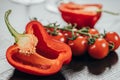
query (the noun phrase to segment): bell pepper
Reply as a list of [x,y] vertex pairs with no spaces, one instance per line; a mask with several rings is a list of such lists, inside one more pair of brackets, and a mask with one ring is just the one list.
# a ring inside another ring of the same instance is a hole
[[6,52],[6,57],[8,61],[12,66],[21,71],[30,74],[43,76],[50,75],[57,73],[62,67],[62,65],[67,64],[71,61],[71,57],[72,55],[70,47],[66,44],[58,41],[55,41],[48,35],[43,26],[41,23],[35,20],[30,21],[27,25],[25,29],[25,32],[23,33],[22,34],[17,32],[10,24],[8,17],[11,12],[11,10],[7,10],[5,14],[5,22],[8,28],[8,29],[12,35],[15,39],[15,43],[8,48]]
[[67,3],[61,3],[58,8],[64,21],[67,21],[65,22],[70,23],[74,25],[75,24],[77,24],[77,28],[78,28],[87,27],[85,26],[89,27],[94,28],[94,26],[98,20],[99,20],[101,16],[101,12],[102,6],[101,4],[78,4],[71,2]]

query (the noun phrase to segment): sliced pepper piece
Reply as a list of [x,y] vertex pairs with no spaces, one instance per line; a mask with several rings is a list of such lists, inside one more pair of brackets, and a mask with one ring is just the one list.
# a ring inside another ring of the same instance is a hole
[[68,64],[71,60],[72,55],[70,47],[64,43],[57,41],[52,40],[45,30],[42,24],[39,22],[35,20],[31,21],[27,24],[25,33],[21,34],[19,33],[11,26],[9,20],[8,22],[8,17],[11,12],[11,10],[7,10],[5,14],[5,22],[8,28],[8,29],[12,35],[15,39],[15,43],[8,48],[6,52],[6,57],[8,61],[12,66],[21,71],[29,74],[38,75],[42,76],[51,75],[56,73],[61,69],[63,64]]
[[100,10],[102,9],[102,5],[100,4],[79,4],[71,2],[67,3],[61,3],[59,7],[58,8],[64,21],[67,21],[65,22],[70,23],[74,25],[75,24],[77,24],[77,28],[78,28],[87,27],[85,26],[89,27],[94,28],[94,26],[101,16],[101,11]]

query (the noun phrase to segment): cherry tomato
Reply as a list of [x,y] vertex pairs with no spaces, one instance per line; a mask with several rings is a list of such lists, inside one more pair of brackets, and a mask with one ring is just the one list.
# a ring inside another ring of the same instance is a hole
[[107,32],[105,36],[105,40],[106,38],[107,42],[112,43],[114,44],[114,48],[111,50],[116,50],[120,45],[120,36],[115,32]]
[[72,35],[70,31],[65,31],[67,30],[63,31],[62,30],[63,35],[67,38],[70,38]]
[[88,32],[93,35],[95,35],[99,34],[99,31],[97,29],[91,28],[90,28]]
[[[54,28],[49,28],[45,27],[45,29],[50,36],[52,34],[53,36],[52,32],[54,31]],[[59,30],[56,30],[56,32],[59,32]]]
[[[66,31],[62,31],[62,34],[66,37],[67,41],[68,44],[69,38],[72,38],[73,36],[71,31],[64,30]],[[77,31],[76,27],[75,29],[73,29],[74,32],[74,36],[79,36],[79,34],[74,31]]]
[[50,35],[51,37],[52,38],[61,42],[67,43],[65,42],[67,42],[67,38],[60,32],[59,31],[57,35]]
[[78,36],[75,40],[70,40],[69,39],[68,44],[71,48],[72,52],[74,56],[78,56],[82,55],[86,52],[88,47],[87,38],[82,36]]
[[52,39],[53,37],[54,40],[58,40],[58,41],[66,43],[67,41],[66,37],[64,36],[61,30],[56,30],[54,33],[54,28],[45,28],[45,29]]
[[95,43],[89,46],[88,51],[89,55],[94,58],[97,59],[102,59],[106,57],[108,55],[109,51],[109,47],[108,43],[105,39],[101,38],[97,38],[99,39],[96,39]]
[[[62,31],[62,32],[67,38],[71,38],[72,36],[72,32],[70,31],[64,30],[66,31]],[[77,31],[76,27],[74,30],[73,28],[74,34],[77,35],[79,34],[75,33],[75,31]],[[72,29],[71,28],[71,30],[72,30]]]

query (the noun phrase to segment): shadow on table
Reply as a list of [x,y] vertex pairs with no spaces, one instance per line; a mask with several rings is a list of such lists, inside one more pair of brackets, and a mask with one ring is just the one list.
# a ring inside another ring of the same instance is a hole
[[[114,52],[111,52],[107,57],[101,60],[97,60],[93,59],[88,55],[86,55],[78,57],[73,57],[73,58],[70,64],[63,67],[62,72],[61,71],[53,75],[49,76],[41,76],[43,77],[39,76],[36,76],[24,73],[19,71],[15,69],[12,76],[11,76],[9,80],[67,80],[64,75],[67,74],[68,73],[69,75],[69,71],[72,71],[74,74],[74,72],[78,72],[84,69],[85,66],[87,66],[89,72],[95,75],[98,75],[102,73],[107,69],[105,68],[109,68],[110,69],[113,65],[117,63],[118,59],[118,55]],[[67,70],[67,73],[66,72]]]
[[51,76],[36,76],[24,73],[19,71],[15,69],[12,76],[11,76],[9,80],[66,80],[62,73],[60,72],[57,73]]
[[97,60],[93,59],[88,55],[86,55],[78,57],[73,57],[73,59],[70,64],[64,67],[64,72],[69,69],[69,70],[73,72],[77,72],[83,70],[86,65],[87,67],[89,72],[95,75],[98,75],[102,73],[107,69],[105,68],[109,68],[110,69],[113,65],[117,63],[118,59],[118,54],[117,56],[116,52],[110,52],[112,53],[108,53],[110,54],[105,58],[101,60]]

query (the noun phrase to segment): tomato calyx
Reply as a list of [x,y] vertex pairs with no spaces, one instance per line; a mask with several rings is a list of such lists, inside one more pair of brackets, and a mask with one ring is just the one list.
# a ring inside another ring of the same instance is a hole
[[[66,43],[70,40],[74,40],[80,35],[86,37],[87,37],[88,45],[91,45],[95,43],[96,39],[101,38],[105,38],[106,37],[106,33],[107,33],[104,29],[104,33],[100,34],[102,33],[99,33],[99,31],[93,28],[87,27],[88,26],[84,27],[80,28],[82,29],[77,29],[76,27],[77,25],[76,24],[72,25],[74,24],[69,24],[65,26],[62,28],[61,29],[59,24],[58,26],[56,23],[52,23],[49,25],[47,25],[47,28],[53,28],[52,32],[50,32],[52,36],[57,36],[59,32],[64,35],[65,39],[67,40]],[[118,39],[117,42],[116,42],[114,41],[115,42],[111,41],[107,41],[109,45],[109,51],[113,51],[117,48],[118,48],[118,44],[117,45],[117,46],[116,45],[115,47],[116,43],[119,43],[118,42]],[[115,40],[116,40],[117,39],[113,39]],[[67,33],[67,37],[66,35]]]
[[114,47],[115,47],[113,42],[108,42],[109,44],[109,51],[113,51]]
[[[58,35],[58,31],[57,31],[59,26],[61,25],[59,25],[55,22],[56,23],[51,23],[43,27],[50,28],[46,30],[48,31],[47,32],[51,35],[55,36]],[[50,30],[51,27],[52,30]]]
[[77,28],[76,30],[77,25],[76,24],[72,25],[73,24],[67,24],[69,25],[62,27],[64,28],[60,28],[60,25],[58,25],[55,23],[51,23],[46,26],[44,27],[49,28],[53,28],[53,30],[52,31],[48,29],[47,30],[48,33],[50,33],[50,35],[55,36],[59,35],[58,34],[58,30],[66,31],[70,32],[72,37],[69,37],[66,39],[71,40],[75,40],[78,36],[78,34],[85,36],[86,36],[90,37],[88,39],[89,43],[88,41],[89,44],[93,44],[95,40],[95,39],[99,37],[99,34],[93,34],[89,33],[90,28],[88,27],[84,27],[78,30]]
[[77,25],[75,23],[74,25],[71,29],[71,31],[72,37],[67,39],[72,40],[74,40],[79,36],[75,35],[75,30],[77,29],[75,29]]
[[88,50],[89,55],[94,58],[97,59],[102,59],[106,57],[109,53],[109,46],[107,41],[103,38],[97,38],[94,44],[90,45],[89,49]]
[[[115,47],[115,46],[114,42],[110,41],[108,41],[109,49],[109,51],[113,51]],[[101,37],[104,38],[107,36],[107,33],[105,29],[103,34],[101,34]]]
[[88,27],[84,27],[86,28],[83,28],[79,30],[78,29],[78,33],[84,35],[88,37],[88,43],[89,45],[94,44],[95,40],[101,36],[98,34],[93,34],[89,33],[90,28]]
[[94,43],[96,39],[94,38],[88,38],[88,43],[89,45],[94,44]]

